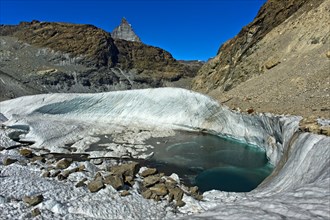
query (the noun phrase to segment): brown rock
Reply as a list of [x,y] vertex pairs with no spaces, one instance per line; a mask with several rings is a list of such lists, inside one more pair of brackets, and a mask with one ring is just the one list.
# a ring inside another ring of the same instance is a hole
[[120,195],[124,197],[130,195],[131,195],[129,191],[125,190],[120,193]]
[[104,185],[102,181],[100,180],[94,180],[90,182],[87,186],[90,191],[91,192],[93,193],[98,191],[103,188],[104,188]]
[[137,173],[140,167],[139,163],[135,162],[131,162],[133,163],[124,164],[116,166],[111,167],[110,171],[116,175],[129,176],[135,176]]
[[183,196],[183,192],[184,194],[183,190],[178,187],[176,187],[172,189],[169,189],[169,197],[174,199],[174,200],[178,201],[182,200]]
[[150,176],[149,176],[143,179],[143,186],[148,187],[153,185],[159,182],[160,182],[161,178],[161,176],[159,175],[152,175]]
[[280,61],[276,59],[272,59],[268,60],[265,64],[265,67],[268,69],[270,69],[276,66],[276,65],[280,64]]
[[123,178],[121,176],[115,175],[109,175],[104,177],[104,183],[110,185],[115,189],[117,190],[124,186]]
[[251,114],[255,111],[254,110],[253,108],[249,108],[248,110],[247,108],[247,113],[250,114]]
[[72,159],[62,158],[64,159],[59,160],[56,164],[56,168],[59,169],[64,169],[68,168],[71,164],[72,163]]
[[198,187],[196,186],[192,186],[194,187],[190,187],[189,190],[192,195],[198,194]]
[[33,155],[32,151],[30,149],[24,148],[22,149],[20,149],[19,152],[22,156],[29,158],[31,158]]
[[125,180],[123,181],[131,186],[133,186],[135,182],[134,183],[134,178],[131,176],[125,176],[124,180],[125,178]]
[[157,169],[155,168],[147,168],[147,169],[143,171],[140,175],[143,177],[146,177],[157,173]]
[[31,206],[34,206],[38,204],[43,201],[44,197],[43,199],[43,195],[39,194],[41,195],[29,196],[24,196],[22,200],[27,204]]
[[162,184],[157,184],[149,188],[151,192],[157,195],[158,196],[165,196],[168,192],[168,191],[164,183],[160,183]]
[[330,52],[329,50],[326,54],[327,57],[330,58]]
[[148,189],[144,191],[140,194],[146,199],[150,199],[152,195],[152,192]]
[[15,159],[7,157],[8,158],[4,158],[3,161],[3,165],[7,166],[8,165],[12,164],[18,161],[19,160]]

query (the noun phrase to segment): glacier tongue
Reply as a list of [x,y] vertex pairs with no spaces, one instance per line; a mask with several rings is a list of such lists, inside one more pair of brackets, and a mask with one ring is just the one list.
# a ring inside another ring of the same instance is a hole
[[113,133],[117,130],[134,129],[138,128],[151,130],[151,135],[169,135],[173,129],[194,130],[203,130],[217,135],[229,137],[264,148],[271,163],[277,166],[272,175],[265,180],[258,188],[249,193],[227,193],[216,191],[204,193],[205,201],[198,202],[186,200],[187,206],[180,209],[187,213],[203,212],[198,216],[190,216],[186,218],[224,219],[255,218],[276,219],[284,216],[297,219],[330,218],[330,173],[329,169],[330,157],[330,138],[324,136],[298,132],[298,124],[301,117],[291,116],[276,116],[269,114],[247,115],[235,112],[204,95],[183,89],[169,88],[122,91],[94,94],[49,94],[23,97],[6,101],[0,103],[0,113],[10,120],[3,123],[8,127],[28,126],[29,131],[22,139],[35,142],[34,147],[43,148],[59,152],[65,152],[65,144],[78,142],[93,135]]

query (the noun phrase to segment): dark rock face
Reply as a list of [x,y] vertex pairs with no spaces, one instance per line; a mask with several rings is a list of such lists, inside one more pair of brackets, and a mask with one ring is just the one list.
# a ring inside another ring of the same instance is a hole
[[120,25],[113,30],[111,34],[112,38],[116,39],[120,39],[128,41],[139,42],[141,42],[140,38],[136,35],[131,26],[125,18],[123,18]]
[[263,72],[263,68],[257,63],[247,63],[245,66],[246,59],[252,54],[255,49],[256,43],[262,39],[272,30],[298,11],[301,13],[306,12],[316,7],[321,4],[324,0],[290,0],[286,1],[276,0],[268,0],[261,8],[253,22],[249,24],[240,31],[238,35],[224,43],[219,49],[217,55],[203,66],[199,71],[192,85],[193,89],[203,92],[209,92],[215,89],[222,91],[227,91],[250,78],[254,74],[259,74]]

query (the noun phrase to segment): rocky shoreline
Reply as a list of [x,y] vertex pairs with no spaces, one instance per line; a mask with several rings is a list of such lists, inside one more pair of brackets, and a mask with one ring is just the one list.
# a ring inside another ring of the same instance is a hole
[[[174,210],[185,205],[185,203],[182,199],[184,195],[189,196],[196,200],[202,200],[203,196],[198,190],[197,186],[188,187],[181,182],[179,176],[174,173],[168,177],[163,173],[159,173],[156,168],[142,167],[138,162],[134,161],[124,160],[120,158],[116,159],[101,158],[95,159],[82,158],[78,162],[75,157],[67,154],[55,157],[51,154],[41,154],[36,150],[23,145],[20,148],[8,149],[1,148],[0,151],[14,151],[9,154],[19,154],[20,158],[8,156],[3,158],[2,163],[5,166],[10,166],[15,163],[24,166],[31,166],[38,169],[42,178],[46,178],[52,181],[67,182],[71,185],[77,188],[82,187],[88,189],[89,193],[95,193],[107,187],[111,187],[118,192],[121,197],[131,196],[132,191],[136,191],[145,199],[151,199],[155,201],[167,201],[169,206]],[[41,214],[40,208],[34,206],[43,202],[44,198],[42,194],[39,193],[35,194],[28,194],[21,198],[27,207],[32,207],[31,214],[32,218]],[[77,176],[72,179],[71,176]]]

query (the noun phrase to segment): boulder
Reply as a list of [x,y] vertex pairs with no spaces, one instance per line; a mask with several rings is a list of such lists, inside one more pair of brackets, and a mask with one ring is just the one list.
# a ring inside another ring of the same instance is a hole
[[142,198],[149,199],[150,199],[153,193],[148,189],[144,191],[140,194],[144,197]]
[[22,202],[24,202],[30,206],[34,206],[38,204],[43,201],[44,197],[43,199],[43,195],[39,194],[41,195],[28,196],[24,196],[22,200],[24,201]]
[[145,170],[141,172],[143,173],[139,174],[143,177],[146,177],[157,173],[157,169],[155,168],[148,168]]
[[144,187],[148,187],[153,185],[159,182],[160,182],[161,178],[161,175],[152,175],[150,176],[149,176],[143,179],[143,185]]
[[133,163],[124,164],[111,167],[110,170],[113,174],[117,175],[126,176],[130,176],[134,177],[137,173],[139,171],[140,167],[139,163],[135,162],[131,162]]
[[35,217],[41,214],[40,210],[38,208],[34,208],[36,209],[31,210],[31,213],[32,217]]
[[176,187],[172,189],[169,189],[169,199],[172,198],[176,201],[178,201],[182,200],[183,196],[183,192],[184,194],[183,190],[178,187]]
[[111,185],[113,188],[117,190],[124,186],[123,178],[121,176],[117,175],[109,175],[104,177],[104,182],[103,180],[104,184],[106,184]]
[[104,184],[103,181],[99,180],[94,180],[90,182],[87,186],[90,191],[91,192],[93,193],[98,191],[103,188],[104,188]]
[[164,183],[159,183],[161,184],[157,184],[149,188],[152,193],[157,195],[158,196],[165,196],[168,192],[168,191]]
[[59,169],[64,169],[68,168],[71,164],[72,163],[72,159],[64,158],[60,160],[56,163],[56,168]]
[[19,150],[19,153],[23,156],[29,158],[30,158],[34,155],[33,154],[31,150],[26,148],[23,148]]
[[123,197],[130,195],[131,195],[129,191],[125,190],[123,191],[119,194]]
[[8,158],[4,158],[3,161],[3,165],[7,166],[8,165],[9,165],[18,161],[19,160],[15,159],[7,157]]
[[131,186],[133,186],[135,182],[134,183],[134,178],[131,176],[125,176],[124,178],[124,182],[130,185]]

